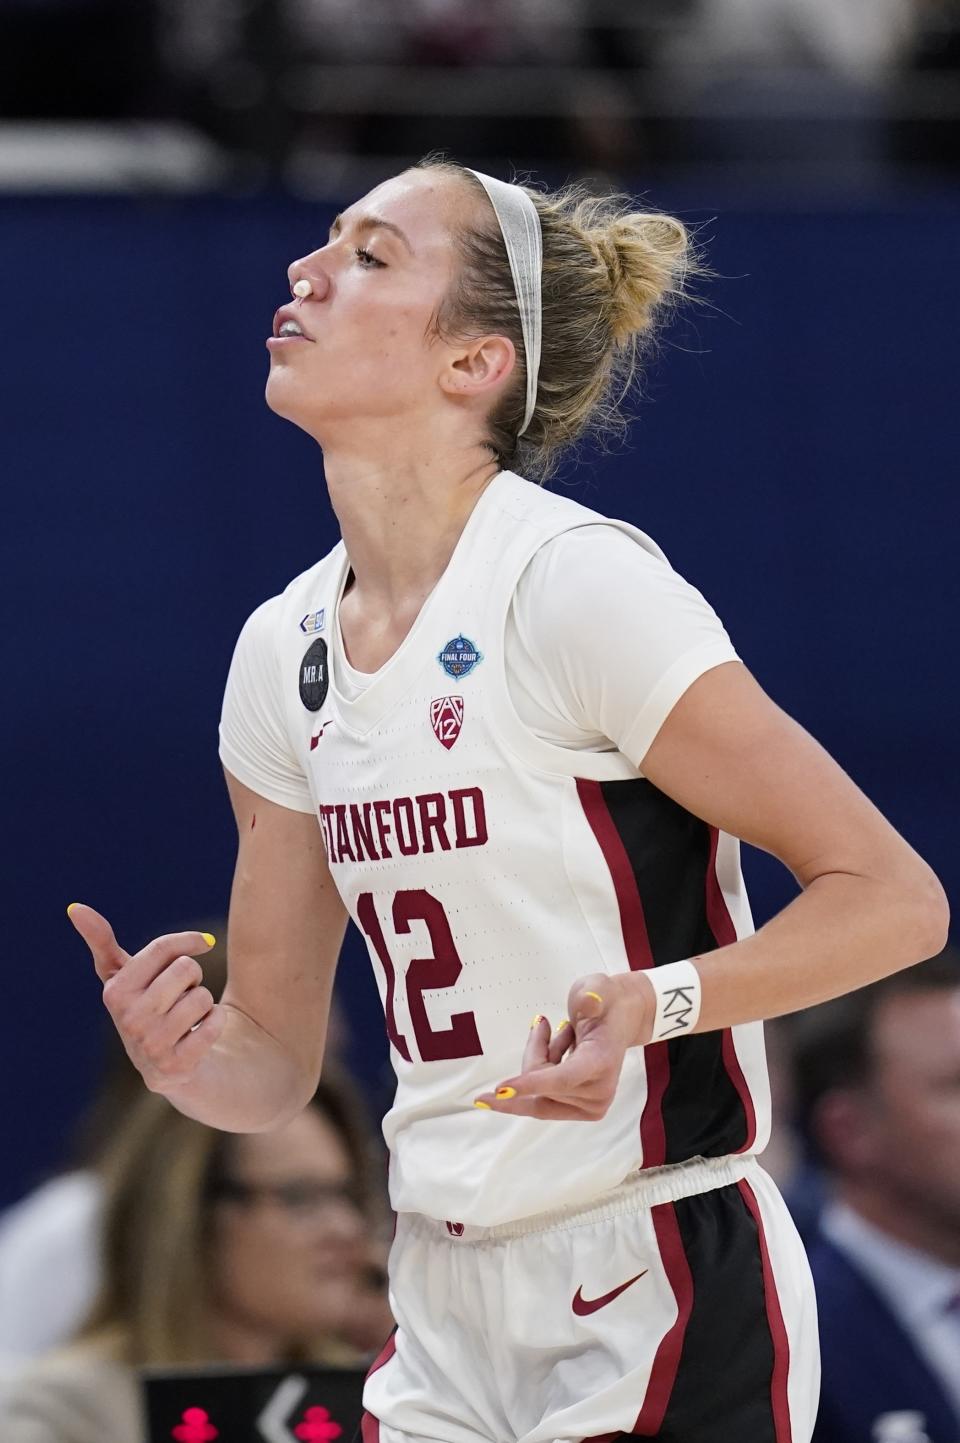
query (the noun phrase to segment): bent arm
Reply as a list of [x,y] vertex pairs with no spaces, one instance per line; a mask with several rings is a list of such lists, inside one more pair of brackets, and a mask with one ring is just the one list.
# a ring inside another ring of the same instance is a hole
[[[696,1031],[703,1032],[781,1015],[836,997],[935,954],[945,945],[948,919],[947,901],[937,877],[815,740],[773,703],[741,664],[719,666],[701,676],[678,702],[643,759],[643,773],[658,788],[701,819],[776,856],[791,870],[803,890],[801,895],[753,935],[695,959],[702,981],[702,1008]],[[640,972],[631,975],[643,1000],[643,1028],[652,1020],[652,989]]]
[[223,1031],[188,1081],[164,1090],[172,1104],[188,1116],[225,1131],[256,1132],[282,1126],[309,1102],[319,1079],[336,965],[346,926],[347,915],[329,875],[320,830],[314,815],[295,811],[264,799],[227,772],[227,782],[238,829],[238,853],[231,897],[228,936],[228,980],[221,1002],[226,1014]]

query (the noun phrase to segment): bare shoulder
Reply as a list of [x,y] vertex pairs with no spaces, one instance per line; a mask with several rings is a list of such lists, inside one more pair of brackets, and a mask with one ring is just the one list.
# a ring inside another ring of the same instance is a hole
[[770,698],[742,663],[726,663],[707,671],[688,688],[666,719],[643,760],[643,773],[661,790],[703,820],[779,857],[804,886],[826,870],[867,873],[929,869],[825,749]]

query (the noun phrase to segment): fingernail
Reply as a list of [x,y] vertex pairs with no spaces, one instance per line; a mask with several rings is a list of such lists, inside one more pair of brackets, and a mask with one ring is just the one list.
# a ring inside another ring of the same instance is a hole
[[208,946],[212,948],[216,943],[216,939],[213,934],[204,932],[201,935]]
[[598,994],[594,991],[587,991],[584,995],[588,997],[591,997],[598,1001],[602,1006],[603,1003],[603,998]]
[[497,1089],[495,1094],[496,1098],[505,1100],[517,1096],[517,1091],[514,1087],[505,1086]]
[[79,904],[77,902],[73,902],[67,906],[66,912],[69,917],[73,909]]
[[532,1028],[537,1026],[543,1019],[543,1015],[538,1013],[534,1015],[530,1025]]
[[484,1110],[492,1110],[489,1104],[480,1100],[475,1100],[473,1105],[476,1108]]
[[564,1028],[570,1026],[569,1019],[562,1019],[559,1023],[556,1029],[556,1033],[558,1033]]

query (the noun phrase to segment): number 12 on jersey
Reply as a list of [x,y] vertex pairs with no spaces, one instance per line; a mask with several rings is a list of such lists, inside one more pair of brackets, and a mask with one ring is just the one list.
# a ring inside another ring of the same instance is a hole
[[[392,902],[392,925],[397,934],[410,934],[411,923],[422,922],[426,926],[432,950],[431,957],[414,957],[408,965],[404,982],[409,1012],[420,1057],[424,1061],[448,1060],[481,1055],[482,1050],[473,1011],[451,1014],[449,1028],[435,1029],[429,1021],[423,994],[427,991],[450,989],[456,985],[463,965],[458,954],[446,914],[440,901],[424,889],[397,891]],[[398,1029],[395,1015],[396,973],[371,892],[364,892],[357,899],[357,915],[361,928],[369,939],[383,969],[386,987],[384,1003],[387,1035],[400,1056],[408,1062],[412,1060],[408,1040]]]

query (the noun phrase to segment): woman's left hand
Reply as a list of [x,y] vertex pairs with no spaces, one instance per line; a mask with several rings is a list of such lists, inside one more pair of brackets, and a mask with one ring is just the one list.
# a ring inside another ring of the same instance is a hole
[[550,1119],[591,1121],[604,1117],[614,1097],[627,1048],[636,1045],[651,1034],[655,1003],[653,990],[641,972],[585,976],[573,984],[568,997],[569,1016],[553,1030],[548,1018],[540,1015],[532,1024],[519,1075],[504,1080],[494,1091],[480,1094],[474,1101],[476,1106],[508,1114]]

